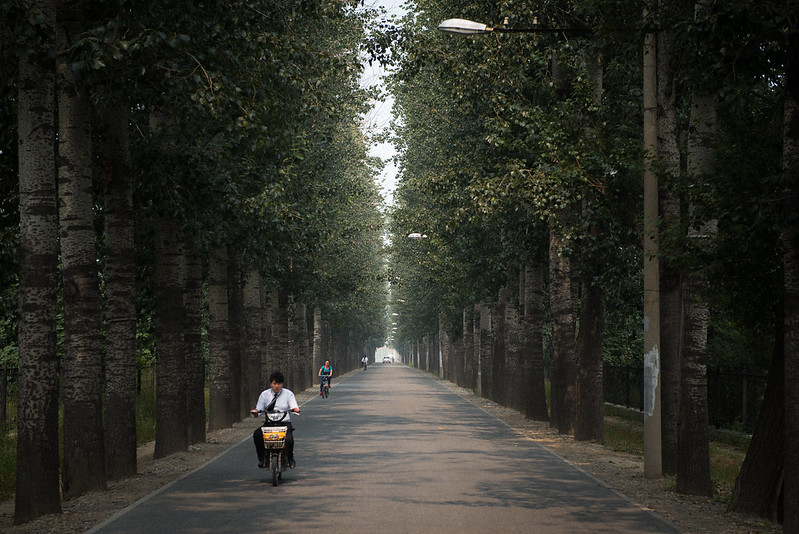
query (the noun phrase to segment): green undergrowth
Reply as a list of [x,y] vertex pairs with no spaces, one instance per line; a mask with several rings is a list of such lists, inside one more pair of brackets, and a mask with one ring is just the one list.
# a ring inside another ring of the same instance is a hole
[[15,434],[8,432],[0,432],[0,501],[5,501],[13,496],[15,490],[16,472],[16,439]]
[[[137,444],[142,445],[155,439],[155,419],[156,413],[154,373],[144,373],[141,381],[139,394],[137,395],[136,408]],[[15,491],[16,481],[16,451],[17,443],[14,421],[9,421],[6,429],[0,432],[0,502],[12,497]],[[10,403],[8,407],[8,413],[16,413],[16,405]],[[206,407],[208,393],[206,389]]]
[[[714,499],[724,502],[728,502],[732,494],[737,477],[746,454],[746,446],[747,440],[728,440],[732,443],[711,440],[709,449],[710,455],[710,467],[711,479],[714,490]],[[643,426],[639,421],[616,416],[605,416],[604,429],[605,447],[613,450],[625,452],[643,456]]]

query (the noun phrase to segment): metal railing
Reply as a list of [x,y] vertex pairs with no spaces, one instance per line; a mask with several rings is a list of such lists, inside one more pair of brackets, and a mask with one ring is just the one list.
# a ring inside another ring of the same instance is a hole
[[[709,423],[716,428],[745,430],[750,433],[754,427],[765,391],[767,380],[766,376],[749,372],[744,369],[721,368],[710,366],[707,370]],[[604,369],[604,398],[605,402],[619,405],[639,410],[643,410],[643,366],[616,366],[605,364]]]

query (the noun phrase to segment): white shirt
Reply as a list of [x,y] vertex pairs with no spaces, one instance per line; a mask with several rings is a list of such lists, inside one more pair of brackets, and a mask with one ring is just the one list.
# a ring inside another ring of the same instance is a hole
[[[283,388],[280,393],[275,404],[274,411],[290,412],[294,409],[299,407],[294,394],[291,390]],[[269,388],[260,394],[256,407],[260,411],[265,412],[267,408],[273,399],[274,393],[271,388]],[[287,415],[284,421],[290,421],[290,415]]]

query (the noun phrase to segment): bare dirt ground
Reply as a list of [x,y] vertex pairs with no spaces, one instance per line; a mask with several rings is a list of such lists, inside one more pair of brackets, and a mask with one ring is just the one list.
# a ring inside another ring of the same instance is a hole
[[[713,500],[679,495],[670,490],[665,479],[652,480],[643,477],[643,459],[637,455],[609,450],[599,444],[574,441],[571,437],[560,435],[545,423],[528,420],[517,411],[499,406],[441,379],[441,384],[493,415],[626,497],[676,524],[685,533],[781,533],[781,527],[754,517],[727,512],[724,504]],[[90,493],[63,503],[61,514],[49,515],[24,525],[13,526],[14,499],[0,503],[0,533],[23,534],[56,532],[67,534],[84,532],[157,489],[184,476],[251,435],[255,423],[249,418],[230,428],[209,432],[206,443],[191,446],[189,451],[172,455],[163,459],[153,460],[153,443],[141,446],[138,452],[138,476],[110,483],[106,491]],[[315,396],[318,390],[314,387],[296,395],[300,404]]]

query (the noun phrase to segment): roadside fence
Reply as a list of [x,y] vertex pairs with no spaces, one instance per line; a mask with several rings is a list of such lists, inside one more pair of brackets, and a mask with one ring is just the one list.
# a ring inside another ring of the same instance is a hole
[[[709,423],[715,428],[740,430],[749,433],[753,430],[765,391],[767,379],[765,375],[752,373],[744,369],[724,368],[709,366],[707,370]],[[605,402],[643,411],[643,368],[639,366],[616,366],[605,364],[603,377]]]

